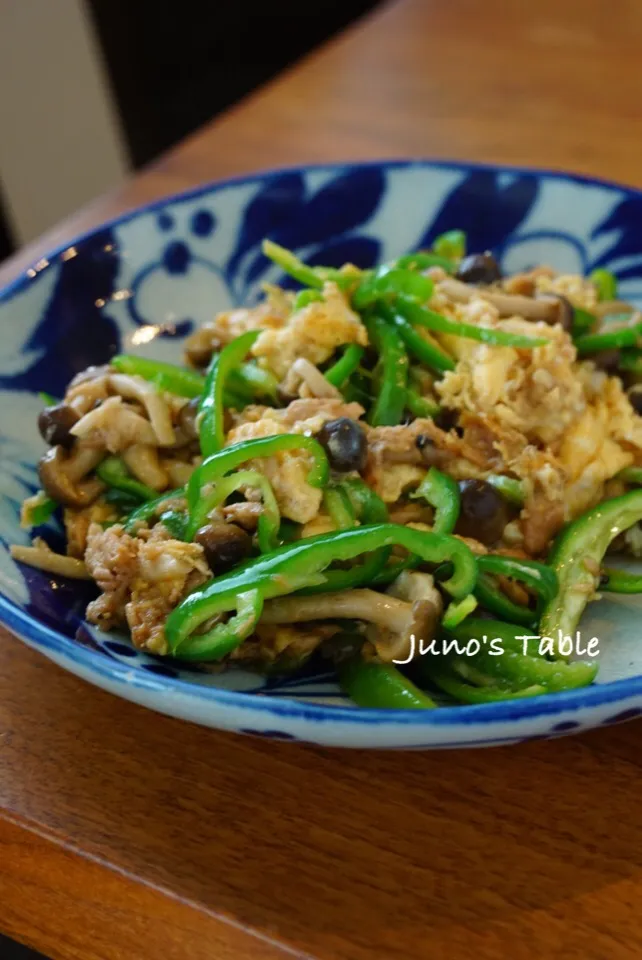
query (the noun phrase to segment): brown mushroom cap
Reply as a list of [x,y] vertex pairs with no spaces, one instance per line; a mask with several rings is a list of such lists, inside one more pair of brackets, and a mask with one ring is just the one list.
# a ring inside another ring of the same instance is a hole
[[81,484],[74,482],[65,470],[69,462],[64,450],[61,446],[54,446],[40,460],[38,468],[39,477],[43,488],[50,497],[65,506],[80,508],[87,506],[93,502],[104,489],[104,485],[98,478],[93,478]]

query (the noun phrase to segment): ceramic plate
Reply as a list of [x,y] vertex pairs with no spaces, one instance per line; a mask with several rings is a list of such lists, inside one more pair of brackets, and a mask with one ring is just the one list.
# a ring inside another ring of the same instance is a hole
[[[329,675],[317,673],[275,682],[242,671],[219,675],[182,668],[135,651],[126,637],[102,634],[82,619],[91,588],[14,564],[6,545],[28,540],[19,525],[19,503],[38,486],[35,465],[43,449],[35,424],[40,407],[39,390],[60,397],[73,374],[122,350],[177,362],[185,336],[217,311],[258,299],[261,283],[283,279],[260,252],[260,241],[267,235],[310,262],[339,265],[348,260],[364,267],[428,245],[434,236],[455,226],[467,231],[470,250],[493,249],[507,273],[545,262],[565,272],[585,273],[600,265],[618,274],[622,298],[642,304],[642,193],[616,185],[564,174],[453,163],[395,162],[288,169],[212,184],[140,209],[43,258],[0,295],[0,619],[17,635],[64,668],[114,694],[168,714],[210,726],[276,738],[355,747],[427,748],[492,745],[555,736],[642,715],[642,652],[639,603],[636,597],[618,597],[593,604],[581,628],[600,639],[600,683],[578,691],[492,705],[448,706],[425,712],[361,709],[346,704]],[[61,543],[60,531],[51,526],[46,536]]]

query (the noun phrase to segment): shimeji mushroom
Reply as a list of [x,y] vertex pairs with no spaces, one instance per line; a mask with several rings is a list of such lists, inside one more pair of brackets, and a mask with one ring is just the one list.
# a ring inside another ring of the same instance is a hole
[[96,476],[82,483],[80,481],[101,462],[105,454],[101,449],[86,447],[79,447],[71,455],[67,455],[61,446],[54,446],[40,460],[38,470],[40,481],[45,492],[55,501],[65,506],[80,508],[85,507],[92,503],[104,489],[104,485]]
[[380,659],[389,662],[394,659],[407,660],[408,653],[432,639],[441,613],[442,601],[428,574],[406,573],[399,576],[387,594],[365,588],[307,596],[290,596],[269,601],[265,604],[260,623],[273,624],[332,619],[351,619],[363,621],[378,628],[367,633]]
[[494,290],[467,284],[452,278],[446,278],[438,284],[437,289],[454,301],[460,303],[467,303],[474,299],[482,299],[496,307],[501,317],[510,317],[517,316],[528,320],[543,321],[550,324],[561,323],[565,326],[568,307],[563,298],[552,295],[544,295],[534,298],[513,294],[507,294]]

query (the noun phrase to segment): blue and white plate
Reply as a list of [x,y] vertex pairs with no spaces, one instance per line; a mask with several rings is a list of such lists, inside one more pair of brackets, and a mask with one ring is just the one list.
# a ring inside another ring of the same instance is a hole
[[602,265],[617,273],[623,298],[642,304],[642,193],[618,185],[562,174],[455,163],[395,162],[288,169],[214,184],[151,205],[107,225],[41,260],[0,294],[0,619],[19,637],[69,671],[117,695],[168,714],[210,726],[276,738],[355,747],[428,748],[500,744],[561,735],[642,715],[642,646],[639,602],[625,596],[593,604],[582,631],[600,638],[600,682],[584,690],[492,705],[451,706],[428,712],[364,710],[345,703],[329,675],[315,674],[283,681],[267,681],[245,672],[217,674],[183,669],[135,651],[125,637],[102,634],[82,619],[90,588],[14,564],[6,545],[28,541],[19,524],[19,503],[37,487],[35,464],[43,451],[36,427],[40,390],[60,397],[73,374],[122,350],[177,361],[187,333],[221,309],[257,300],[262,282],[283,280],[261,253],[259,244],[266,235],[313,263],[339,265],[348,260],[365,267],[426,245],[444,229],[464,228],[472,251],[493,248],[507,273],[544,262],[565,271],[584,273]]

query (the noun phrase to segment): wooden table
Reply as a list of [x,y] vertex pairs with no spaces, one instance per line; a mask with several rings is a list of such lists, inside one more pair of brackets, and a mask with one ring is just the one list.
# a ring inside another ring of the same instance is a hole
[[[150,713],[83,684],[4,634],[0,638],[0,929],[62,960],[254,960],[304,956],[322,960],[473,958],[625,960],[642,954],[642,850],[640,722],[576,738],[487,751],[426,754],[355,753],[272,743],[215,733]],[[387,155],[430,155],[560,166],[642,184],[639,50],[642,40],[642,5],[636,0],[484,0],[402,0],[381,10],[188,141],[120,190],[72,218],[0,271],[3,281],[54,244],[131,205],[210,178],[272,165]]]

